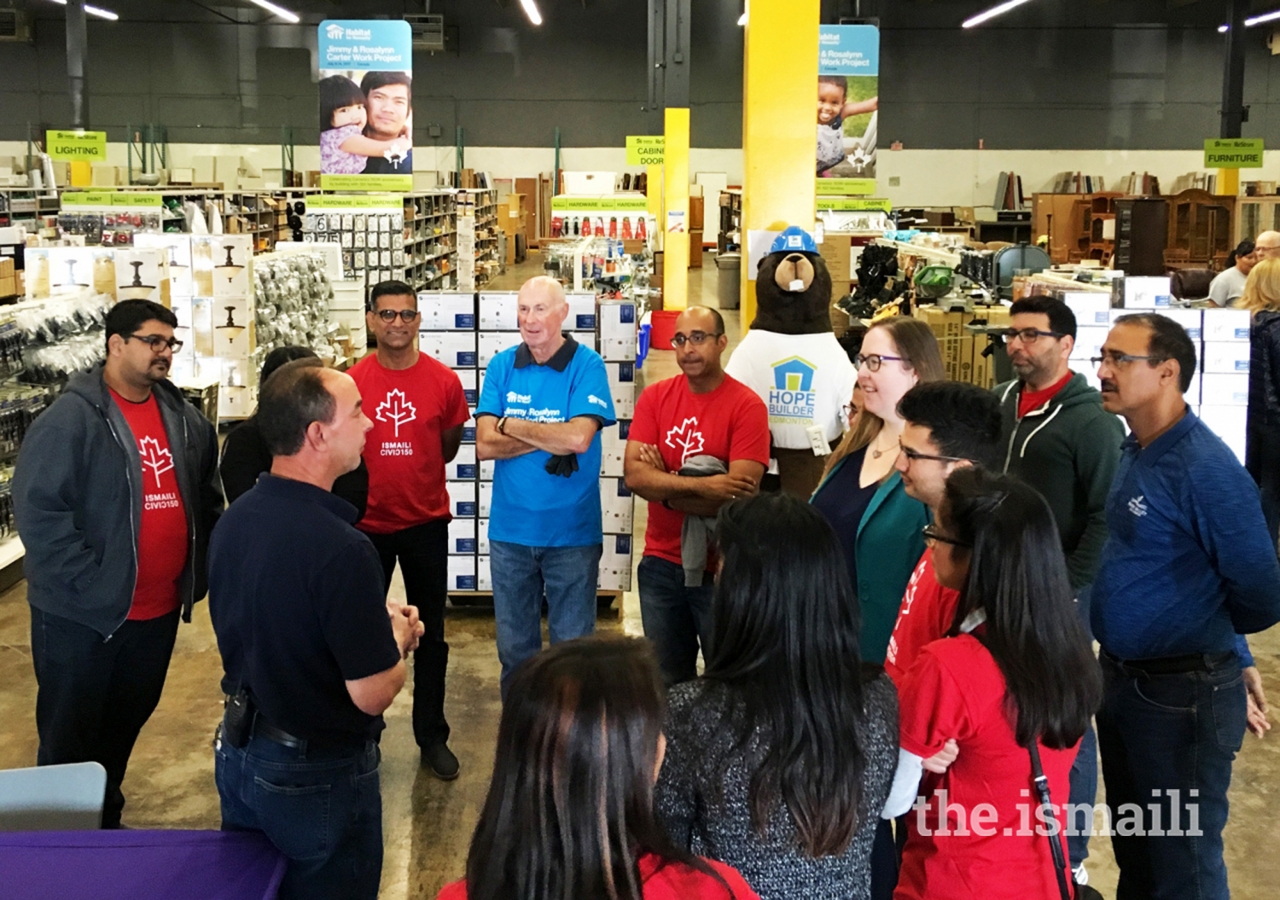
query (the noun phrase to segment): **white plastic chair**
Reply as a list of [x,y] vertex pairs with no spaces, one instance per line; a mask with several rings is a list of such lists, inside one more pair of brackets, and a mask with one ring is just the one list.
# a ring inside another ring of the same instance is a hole
[[80,763],[5,770],[0,770],[0,832],[37,831],[93,830],[101,827],[106,781],[106,770],[97,762]]

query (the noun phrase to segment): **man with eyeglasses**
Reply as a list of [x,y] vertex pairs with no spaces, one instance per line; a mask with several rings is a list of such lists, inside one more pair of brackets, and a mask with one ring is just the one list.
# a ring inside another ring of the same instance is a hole
[[1280,255],[1280,231],[1269,230],[1258,234],[1254,241],[1254,254],[1257,262]]
[[413,728],[423,764],[442,780],[456,779],[460,763],[446,744],[450,731],[444,712],[445,685],[449,648],[443,631],[448,582],[448,524],[451,519],[445,467],[459,451],[463,426],[470,416],[461,382],[451,369],[417,349],[419,316],[417,295],[407,283],[386,280],[371,287],[366,322],[377,343],[376,353],[367,356],[348,371],[359,389],[372,425],[363,454],[370,478],[366,511],[356,527],[369,536],[381,559],[387,591],[399,562],[408,605],[417,607],[426,631],[414,654]]
[[1196,369],[1195,347],[1182,326],[1159,314],[1132,314],[1117,319],[1096,360],[1105,409],[1125,418],[1130,428],[1107,507],[1108,534],[1093,589],[1091,620],[1100,647],[1105,693],[1096,721],[1108,802],[1114,816],[1132,808],[1142,813],[1137,832],[1120,828],[1111,838],[1119,869],[1117,898],[1192,896],[1225,900],[1229,894],[1222,838],[1233,761],[1247,728],[1260,737],[1270,728],[1261,680],[1243,635],[1263,631],[1280,621],[1280,569],[1254,482],[1232,451],[1189,410],[1183,396]]
[[105,320],[106,362],[72,377],[64,393],[33,423],[22,445],[12,485],[18,530],[27,551],[24,564],[32,621],[32,657],[37,683],[38,765],[97,761],[108,772],[102,827],[119,828],[125,799],[120,789],[134,743],[161,697],[180,618],[190,623],[193,606],[207,591],[206,557],[210,532],[223,509],[215,429],[167,378],[175,351],[182,346],[173,336],[179,322],[170,310],[149,300],[125,300],[112,307]]
[[696,527],[701,520],[714,517],[726,502],[755,493],[770,458],[770,434],[767,407],[755,392],[726,374],[720,362],[728,343],[720,312],[706,307],[689,307],[677,318],[672,342],[682,374],[648,386],[638,400],[626,447],[625,471],[627,488],[649,501],[644,554],[637,573],[644,633],[654,644],[665,679],[670,685],[695,678],[698,651],[709,657],[710,612],[717,559],[708,547],[709,529]]
[[[1022,478],[1046,498],[1057,524],[1071,580],[1087,628],[1089,617],[1089,591],[1107,535],[1106,503],[1119,460],[1124,430],[1118,418],[1104,410],[1100,393],[1088,384],[1085,375],[1071,371],[1069,361],[1078,328],[1073,311],[1061,300],[1037,295],[1015,301],[1010,310],[1010,326],[1005,335],[1007,352],[1018,379],[997,387],[1003,414],[1003,471]],[[1091,726],[1083,737],[1071,775],[1071,803],[1093,804],[1097,790],[1096,736]],[[1072,869],[1079,884],[1087,883],[1088,828],[1067,837]]]

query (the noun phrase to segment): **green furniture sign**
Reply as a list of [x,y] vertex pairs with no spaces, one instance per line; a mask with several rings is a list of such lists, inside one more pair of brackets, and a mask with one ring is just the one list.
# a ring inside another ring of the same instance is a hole
[[78,161],[101,162],[107,160],[107,132],[91,132],[71,130],[48,130],[46,134],[46,145],[50,158],[57,161]]
[[1204,144],[1204,167],[1210,169],[1258,168],[1263,167],[1264,141],[1260,138],[1255,139],[1205,139]]

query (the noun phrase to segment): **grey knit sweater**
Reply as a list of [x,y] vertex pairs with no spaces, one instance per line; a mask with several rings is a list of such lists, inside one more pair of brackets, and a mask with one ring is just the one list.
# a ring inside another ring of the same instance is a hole
[[758,731],[728,764],[721,794],[714,782],[726,755],[733,751],[735,719],[742,709],[723,688],[698,680],[678,685],[670,690],[666,756],[656,790],[655,807],[676,845],[735,867],[763,900],[795,900],[799,898],[849,898],[864,900],[870,897],[870,858],[875,829],[892,781],[898,757],[898,709],[896,689],[884,674],[864,686],[864,704],[867,714],[863,752],[866,762],[862,784],[861,825],[845,854],[812,860],[801,852],[791,816],[781,799],[769,819],[764,839],[751,829],[748,790],[752,772],[745,763],[760,754],[765,737]]

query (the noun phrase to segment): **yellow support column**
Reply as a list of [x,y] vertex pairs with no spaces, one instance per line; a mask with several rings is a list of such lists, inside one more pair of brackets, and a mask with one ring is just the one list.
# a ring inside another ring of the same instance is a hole
[[663,169],[662,165],[647,165],[646,170],[647,175],[646,182],[647,187],[646,194],[648,215],[652,217],[655,224],[649,235],[653,250],[657,252],[663,250],[663,241],[662,224],[665,220],[662,207]]
[[[686,108],[667,108],[665,112],[665,132],[663,194],[664,218],[659,220],[658,227],[664,230],[664,244],[663,307],[667,310],[685,310],[688,304],[688,270],[690,247],[688,231],[689,183],[688,159],[689,155],[690,111]],[[679,233],[674,233],[670,230],[678,223]]]
[[1237,196],[1239,193],[1239,169],[1219,169],[1218,173],[1216,194],[1220,196]]
[[818,72],[820,0],[748,0],[748,22],[745,29],[744,115],[743,132],[744,164],[743,208],[741,217],[742,261],[741,321],[745,330],[756,313],[754,271],[750,271],[751,231],[780,230],[791,224],[811,231],[816,220],[816,97]]

